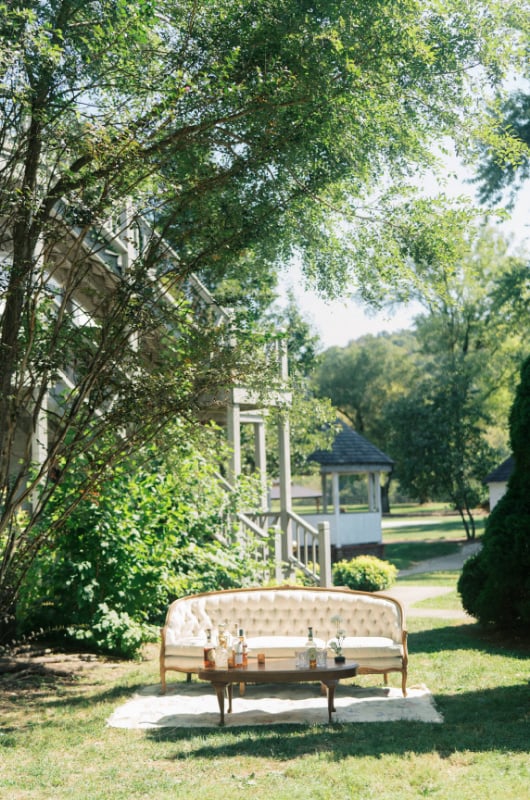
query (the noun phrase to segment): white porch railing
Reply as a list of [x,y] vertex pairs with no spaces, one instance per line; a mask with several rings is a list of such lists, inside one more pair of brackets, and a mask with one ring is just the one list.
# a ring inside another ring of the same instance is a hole
[[[288,579],[297,568],[315,585],[332,586],[329,522],[321,522],[316,529],[291,510],[285,513],[264,511],[262,512],[237,512],[235,516],[239,523],[238,538],[239,544],[248,548],[249,556],[263,565],[263,577],[271,576],[271,560],[274,564],[274,576],[277,582]],[[234,488],[222,476],[218,475],[218,480],[228,492],[235,492]],[[220,533],[217,538],[224,544],[230,546],[229,537]]]
[[316,585],[327,586],[332,586],[331,569],[329,524],[327,522],[321,523],[315,528],[291,510],[287,514],[291,527],[293,555],[291,557],[296,566],[303,571],[305,575],[313,579]]
[[282,530],[281,522],[282,516],[281,512],[248,513],[248,517],[256,522],[260,529],[264,531],[273,528],[281,531],[281,536],[287,538],[287,547],[282,549],[288,553],[280,559],[283,578],[291,575],[294,569],[298,569],[316,585],[325,586],[332,586],[329,523],[321,522],[316,529],[292,510],[285,513],[286,529]]

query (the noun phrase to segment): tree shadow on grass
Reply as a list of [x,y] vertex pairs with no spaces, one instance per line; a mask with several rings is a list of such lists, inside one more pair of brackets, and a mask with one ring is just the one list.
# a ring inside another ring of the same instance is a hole
[[[175,742],[177,752],[167,757],[172,760],[188,760],[192,757],[203,758],[228,758],[245,756],[286,761],[309,754],[324,752],[334,760],[351,757],[437,753],[443,759],[457,752],[526,752],[530,749],[528,703],[528,684],[448,695],[439,695],[434,699],[445,720],[442,724],[411,722],[333,724],[320,726],[280,725],[240,727],[234,719],[226,728],[201,728],[193,729],[163,728],[148,730],[146,737],[156,742]],[[180,743],[186,747],[180,750]]]
[[430,627],[417,632],[409,632],[408,637],[408,646],[409,656],[413,657],[414,653],[437,653],[441,651],[471,650],[496,655],[524,658],[530,657],[530,643],[519,635],[515,633],[482,628],[478,623],[434,627]]

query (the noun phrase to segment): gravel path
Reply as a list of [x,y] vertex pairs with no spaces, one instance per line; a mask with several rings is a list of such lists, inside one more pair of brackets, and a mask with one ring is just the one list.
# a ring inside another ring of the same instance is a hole
[[[452,591],[451,587],[427,585],[417,586],[401,586],[397,585],[385,593],[399,600],[405,608],[406,617],[435,617],[451,619],[461,619],[474,620],[464,610],[453,610],[418,608],[413,607],[415,603],[446,594]],[[451,555],[424,561],[406,570],[399,571],[400,577],[429,572],[461,569],[465,561],[480,549],[480,543],[470,542],[461,545],[457,552]]]

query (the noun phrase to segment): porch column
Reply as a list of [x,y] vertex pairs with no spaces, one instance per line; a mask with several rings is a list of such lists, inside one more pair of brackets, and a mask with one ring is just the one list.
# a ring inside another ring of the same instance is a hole
[[291,522],[288,514],[292,511],[291,492],[290,438],[289,437],[290,431],[289,420],[286,413],[279,414],[278,431],[279,453],[279,482],[280,504],[280,523],[283,534],[282,539],[282,560],[287,563],[292,554],[292,537]]
[[48,401],[47,393],[42,399],[41,406],[38,413],[35,428],[32,434],[31,449],[32,462],[40,466],[45,462],[48,455],[48,423],[47,419]]
[[[36,419],[35,426],[31,436],[31,460],[38,471],[46,461],[48,454],[49,439],[48,428],[48,420],[47,416],[49,396],[47,392],[42,398],[41,404]],[[29,503],[34,511],[38,508],[39,502],[39,493],[36,487],[29,497]]]
[[369,508],[370,512],[378,512],[380,509],[380,474],[372,472],[368,474],[369,502]]
[[322,503],[322,510],[325,515],[328,511],[327,492],[327,477],[326,473],[322,472],[321,475],[321,481]]
[[254,423],[254,446],[256,467],[259,473],[261,492],[261,511],[267,511],[267,479],[266,456],[266,437],[264,420],[261,420]]
[[[279,413],[278,430],[279,460],[280,521],[282,532],[282,560],[287,563],[292,555],[292,534],[291,523],[289,515],[292,509],[291,490],[290,435],[290,427],[288,413],[284,409]],[[284,384],[288,379],[288,369],[287,346],[286,340],[281,340],[279,344],[279,368],[281,380]]]
[[335,520],[335,543],[338,548],[342,545],[340,529],[341,522],[340,515],[340,493],[339,474],[336,472],[332,472],[332,491],[333,505]]
[[234,484],[236,479],[241,473],[241,443],[240,420],[240,407],[238,403],[230,402],[227,408],[227,438],[230,451],[229,455],[228,472],[228,479],[231,484]]

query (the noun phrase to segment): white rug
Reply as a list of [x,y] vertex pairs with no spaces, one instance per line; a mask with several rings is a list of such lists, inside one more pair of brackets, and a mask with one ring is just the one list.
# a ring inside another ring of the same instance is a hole
[[[166,695],[161,696],[159,686],[146,687],[117,709],[107,721],[108,726],[120,728],[197,727],[217,727],[220,716],[214,688],[204,682],[170,684]],[[319,684],[292,684],[287,686],[271,685],[248,685],[244,696],[240,697],[238,687],[234,687],[233,714],[225,714],[225,725],[230,726],[268,725],[275,724],[328,724],[327,698],[320,694]],[[360,722],[415,721],[430,723],[442,723],[444,718],[436,709],[431,693],[424,685],[408,688],[407,698],[403,698],[401,690],[390,688],[365,688],[340,684],[336,689],[334,721],[343,723]]]

